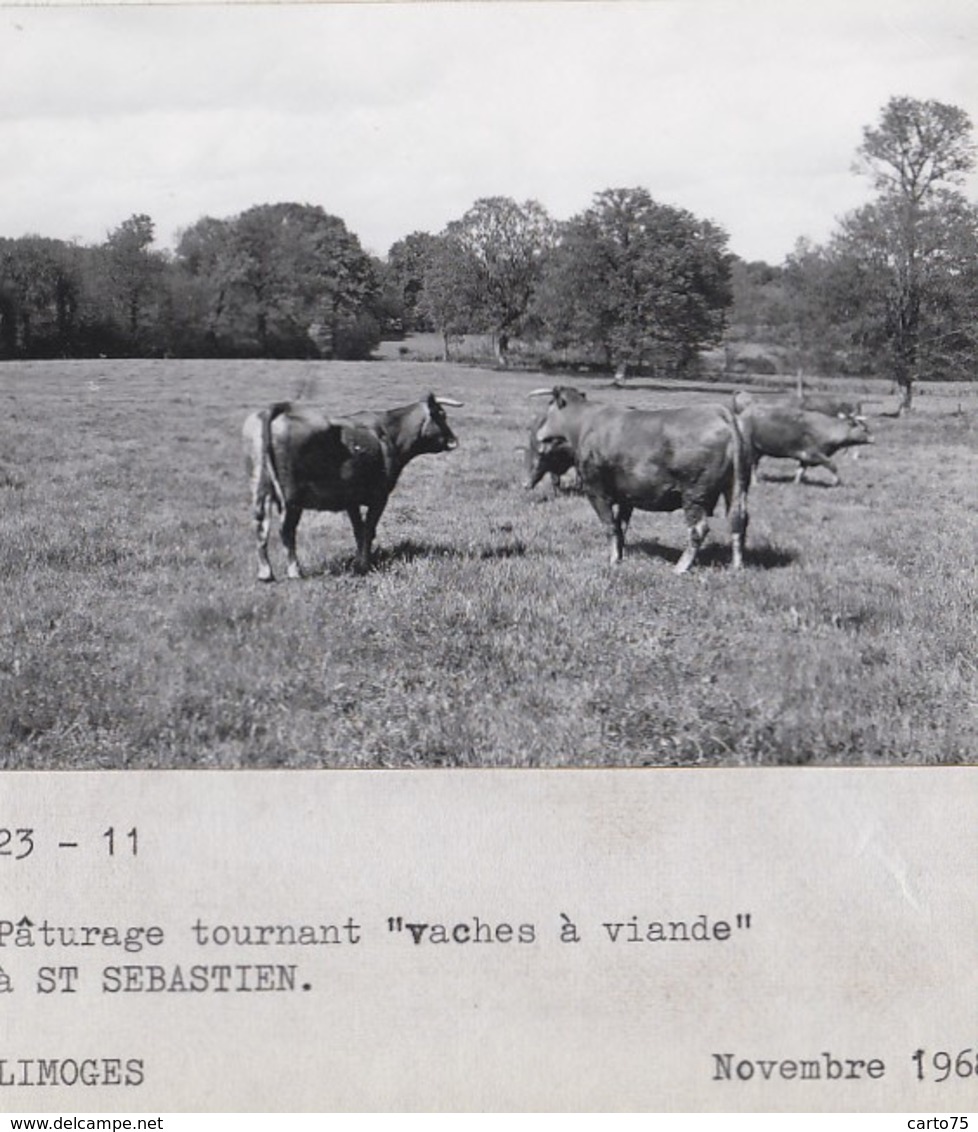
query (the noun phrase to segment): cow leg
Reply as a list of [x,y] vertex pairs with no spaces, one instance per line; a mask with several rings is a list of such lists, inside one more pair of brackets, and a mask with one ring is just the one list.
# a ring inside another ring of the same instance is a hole
[[688,543],[674,569],[676,574],[682,574],[689,570],[694,562],[700,547],[705,539],[709,529],[707,520],[700,510],[692,513],[687,513],[688,531]]
[[356,561],[359,569],[361,565],[363,556],[363,547],[365,527],[363,516],[359,506],[355,505],[347,508],[347,513],[351,523],[356,545]]
[[805,453],[804,460],[799,462],[799,469],[795,477],[795,483],[805,482],[804,471],[810,466],[822,466],[828,469],[833,475],[833,486],[840,486],[841,480],[836,465],[826,456],[818,451]]
[[[589,499],[604,528],[610,544],[610,565],[618,565],[622,560],[624,541],[624,535],[621,524],[623,508],[619,506],[617,510],[610,500],[602,496],[596,496],[590,495]],[[631,513],[631,508],[625,508],[625,519],[626,525]]]
[[741,505],[733,507],[730,516],[730,523],[732,558],[732,567],[739,569],[743,567],[743,552],[746,541],[746,534],[749,521],[746,508],[741,500]]
[[256,493],[253,510],[253,515],[256,526],[258,557],[258,580],[265,582],[273,581],[274,577],[268,554],[268,543],[271,521],[270,513],[271,509],[268,493]]
[[271,520],[271,510],[272,500],[267,479],[264,474],[260,442],[246,433],[246,446],[245,463],[249,481],[252,509],[252,517],[255,525],[258,559],[258,577],[260,581],[270,581],[274,580],[267,549]]
[[368,505],[365,517],[362,523],[362,530],[358,542],[358,557],[357,561],[358,569],[362,572],[368,572],[371,567],[371,554],[372,546],[378,524],[386,507],[387,497],[381,500]]
[[634,508],[628,504],[619,504],[617,510],[615,524],[619,551],[618,556],[619,560],[621,559],[623,552],[627,530],[633,513]]
[[840,486],[841,480],[836,465],[827,457],[820,453],[815,453],[817,463],[826,468],[831,472],[834,478],[832,486]]
[[296,553],[296,532],[303,509],[293,504],[287,504],[282,520],[280,534],[287,558],[287,576],[291,579],[301,579],[301,572]]
[[352,506],[347,509],[347,513],[351,523],[358,551],[359,551],[363,535],[364,524],[361,512],[359,506]]

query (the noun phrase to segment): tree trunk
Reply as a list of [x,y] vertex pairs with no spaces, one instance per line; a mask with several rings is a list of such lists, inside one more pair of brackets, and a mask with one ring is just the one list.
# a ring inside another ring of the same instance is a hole
[[446,362],[450,361],[449,333],[446,331],[442,331],[444,361]]
[[910,228],[905,270],[905,276],[902,280],[898,300],[896,354],[896,368],[895,377],[902,394],[898,411],[901,416],[912,409],[912,387],[917,366],[920,319],[920,290],[917,248],[916,217]]
[[917,357],[917,312],[912,306],[901,321],[899,336],[896,347],[894,379],[901,393],[901,400],[897,411],[901,416],[912,409],[913,386]]
[[911,411],[912,407],[913,389],[913,378],[912,371],[899,369],[896,376],[896,381],[899,388],[900,396],[900,403],[897,411],[900,416]]
[[29,357],[33,337],[31,319],[31,315],[26,309],[20,311],[19,341],[15,340],[15,345],[21,357]]
[[508,355],[509,335],[504,332],[499,332],[495,337],[495,355],[497,363],[501,368],[508,368]]
[[622,384],[627,378],[628,362],[624,360],[621,360],[616,367],[614,377],[614,384]]

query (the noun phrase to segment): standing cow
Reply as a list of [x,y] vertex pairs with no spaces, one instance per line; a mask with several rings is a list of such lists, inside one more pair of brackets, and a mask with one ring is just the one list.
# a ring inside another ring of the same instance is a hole
[[356,540],[358,569],[369,570],[371,549],[378,522],[405,466],[419,454],[451,451],[459,443],[449,426],[443,406],[461,406],[461,402],[431,395],[416,403],[382,412],[363,412],[332,420],[310,406],[282,402],[249,415],[242,427],[258,542],[259,580],[274,580],[267,551],[272,501],[282,514],[281,538],[286,551],[288,578],[302,577],[296,554],[296,530],[303,510],[347,511]]
[[719,404],[658,411],[635,410],[572,399],[563,387],[534,392],[550,394],[551,400],[537,436],[543,452],[555,447],[572,451],[582,487],[609,536],[611,563],[616,564],[622,560],[626,529],[634,510],[671,511],[682,509],[688,526],[688,542],[674,570],[681,574],[690,568],[708,531],[707,517],[712,515],[719,498],[724,497],[730,517],[733,566],[743,566],[743,547],[748,523],[749,453],[732,410]]
[[807,467],[824,466],[833,474],[835,487],[841,483],[837,468],[829,457],[843,448],[874,443],[864,417],[850,411],[850,407],[836,402],[834,413],[803,408],[796,399],[755,398],[739,393],[733,398],[737,419],[750,446],[752,469],[756,467],[763,456],[798,460],[795,483],[804,482]]

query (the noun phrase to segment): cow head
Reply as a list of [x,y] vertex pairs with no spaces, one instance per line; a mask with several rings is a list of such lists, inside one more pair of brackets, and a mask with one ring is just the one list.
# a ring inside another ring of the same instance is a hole
[[536,430],[535,438],[538,449],[538,466],[542,463],[546,465],[545,470],[549,470],[549,465],[566,462],[573,454],[573,443],[570,434],[573,430],[570,426],[574,411],[586,401],[586,395],[572,387],[556,386],[551,389],[534,391],[530,396],[548,394],[551,400]]
[[526,478],[522,486],[530,491],[547,475],[558,477],[562,476],[572,468],[574,462],[573,451],[565,445],[548,445],[546,451],[541,445],[537,437],[538,431],[545,421],[546,413],[537,418],[530,427],[527,445],[525,449],[525,462]]
[[454,450],[458,445],[457,439],[449,426],[444,406],[462,407],[463,403],[456,400],[436,396],[431,392],[423,403],[423,417],[419,445],[421,451],[432,453]]
[[865,417],[860,415],[843,411],[837,414],[837,419],[845,425],[845,432],[839,447],[847,447],[875,443]]

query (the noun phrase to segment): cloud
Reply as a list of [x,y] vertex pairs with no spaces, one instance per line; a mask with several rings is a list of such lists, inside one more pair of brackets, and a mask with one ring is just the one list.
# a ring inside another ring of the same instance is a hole
[[0,10],[0,236],[32,231],[96,241],[134,211],[150,213],[164,242],[202,215],[227,216],[255,204],[289,199],[324,205],[379,253],[413,229],[438,230],[483,195],[538,199],[559,219],[586,208],[594,192],[613,186],[644,185],[656,197],[713,219],[730,231],[733,249],[751,258],[781,259],[800,235],[827,236],[836,216],[864,198],[869,189],[849,172],[862,132],[894,93],[951,101],[975,115],[978,97],[974,73],[978,5],[962,0],[617,0],[613,2],[44,7]]

